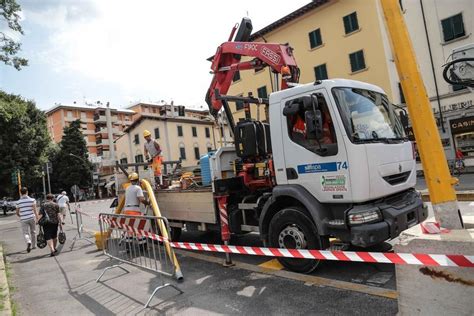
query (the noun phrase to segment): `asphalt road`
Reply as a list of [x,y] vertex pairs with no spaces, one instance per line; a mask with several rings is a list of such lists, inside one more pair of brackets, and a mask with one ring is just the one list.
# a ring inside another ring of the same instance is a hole
[[[13,298],[18,306],[20,315],[159,315],[163,314],[182,315],[286,315],[290,314],[333,315],[365,315],[370,314],[395,315],[397,311],[397,300],[340,289],[320,283],[315,279],[294,279],[272,275],[264,271],[254,271],[239,264],[232,268],[225,268],[217,261],[198,259],[187,252],[179,252],[177,256],[185,277],[183,283],[177,283],[174,279],[166,278],[162,280],[160,276],[128,265],[123,265],[130,273],[117,269],[109,270],[99,283],[94,282],[102,270],[112,264],[96,247],[80,240],[71,252],[70,248],[71,240],[75,233],[73,226],[67,226],[68,241],[56,257],[48,257],[48,249],[35,249],[30,254],[26,253],[17,218],[13,214],[6,217],[0,217],[0,239],[4,245],[6,259],[12,268],[11,281],[14,287]],[[171,288],[160,290],[153,300],[149,309],[142,310],[142,306],[156,287],[163,282],[169,282],[179,287],[185,293],[179,294]]]
[[[356,262],[325,261],[310,275],[330,280],[335,280],[359,285],[361,287],[374,287],[391,290],[396,290],[395,266],[391,264],[380,264]],[[85,229],[93,231],[99,230],[98,223],[96,219],[99,213],[113,211],[109,207],[113,200],[105,200],[101,201],[96,201],[84,202],[80,205],[82,210],[91,216],[82,216]],[[285,270],[277,261],[276,259],[258,256],[236,255],[231,255],[234,261],[275,270]],[[179,241],[218,244],[222,244],[219,234],[193,232],[183,232]],[[263,246],[257,234],[246,234],[248,235],[238,236],[232,239],[232,245],[253,246]],[[381,245],[362,250],[379,252],[390,251],[392,246],[399,240],[395,239]],[[470,202],[459,202],[463,214],[471,214],[474,210],[474,206],[470,206]],[[203,254],[205,255],[224,259],[224,254],[207,252]],[[429,216],[433,216],[431,205],[427,202],[429,209]],[[70,226],[71,219],[67,221]],[[360,250],[362,249],[349,249],[352,250]]]

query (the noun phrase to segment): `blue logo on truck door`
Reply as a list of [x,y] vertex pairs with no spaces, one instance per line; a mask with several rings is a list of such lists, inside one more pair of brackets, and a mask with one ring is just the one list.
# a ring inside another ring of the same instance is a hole
[[342,169],[348,169],[348,167],[347,162],[330,162],[326,163],[312,164],[299,165],[297,166],[298,172],[299,174],[310,173],[330,172],[334,172],[339,170]]

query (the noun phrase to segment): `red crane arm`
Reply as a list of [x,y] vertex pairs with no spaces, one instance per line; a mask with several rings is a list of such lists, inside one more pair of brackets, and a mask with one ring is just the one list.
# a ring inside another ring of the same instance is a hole
[[[226,95],[232,82],[235,72],[240,70],[257,69],[269,66],[273,72],[282,75],[281,89],[286,89],[289,83],[297,83],[299,79],[299,71],[293,53],[293,49],[287,44],[279,44],[252,42],[226,42],[219,46],[215,55],[213,58],[211,68],[214,75],[206,96],[206,102],[208,103],[211,114],[216,115],[218,111],[222,108],[222,101],[215,98],[215,90],[217,89],[220,95]],[[240,61],[240,56],[256,57],[250,61],[242,62]]]

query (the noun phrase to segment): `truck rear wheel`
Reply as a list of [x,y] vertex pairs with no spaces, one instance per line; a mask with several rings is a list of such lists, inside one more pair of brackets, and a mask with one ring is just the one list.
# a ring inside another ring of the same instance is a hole
[[[310,218],[298,207],[289,207],[278,212],[271,220],[269,230],[269,243],[271,247],[293,249],[321,249],[327,243],[324,238],[319,236],[316,226]],[[320,263],[320,260],[306,259],[295,259],[278,257],[278,261],[289,270],[302,273],[309,273],[315,270]]]

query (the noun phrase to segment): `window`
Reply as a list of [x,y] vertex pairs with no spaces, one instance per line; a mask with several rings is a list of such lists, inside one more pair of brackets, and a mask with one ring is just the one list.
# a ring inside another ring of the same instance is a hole
[[353,32],[359,29],[358,21],[356,12],[355,12],[343,17],[344,28],[345,30],[345,34],[348,34]]
[[127,164],[128,163],[128,159],[126,158],[121,158],[120,160],[120,164]]
[[240,75],[240,71],[236,71],[234,74],[233,78],[233,82],[239,81],[241,79]]
[[177,132],[179,137],[182,137],[183,135],[183,131],[182,126],[177,126]]
[[140,143],[139,139],[139,135],[137,134],[135,134],[134,137],[134,142],[135,144],[139,144]]
[[192,135],[193,137],[197,137],[197,128],[193,126],[192,129]]
[[186,148],[182,147],[180,149],[180,159],[185,160],[186,158],[186,154],[185,149]]
[[361,70],[366,68],[363,50],[361,50],[350,54],[349,57],[350,57],[351,71],[354,72]]
[[210,130],[207,126],[205,129],[205,134],[206,138],[210,138]]
[[155,128],[154,131],[155,139],[159,139],[160,137],[160,132],[159,128]]
[[[321,94],[317,94],[319,108],[321,109],[322,119],[322,137],[319,141],[312,138],[307,138],[305,118],[307,114],[314,113],[312,108],[306,110],[303,106],[303,99],[299,98],[286,102],[284,113],[289,110],[286,114],[287,119],[288,133],[293,142],[311,151],[323,156],[327,156],[336,155],[338,150],[336,136],[330,113],[325,99]],[[295,103],[300,105],[295,107]]]
[[403,93],[403,89],[402,88],[401,83],[398,83],[399,90],[400,96],[400,103],[406,103],[405,98]]
[[81,112],[81,119],[86,119],[86,112],[82,111]]
[[135,163],[140,163],[144,162],[143,157],[143,155],[141,154],[137,155],[135,157]]
[[465,32],[463,22],[462,14],[460,12],[459,14],[443,20],[441,21],[443,32],[444,42],[447,42],[463,36],[465,35]]
[[257,89],[258,98],[266,98],[268,97],[267,90],[266,86],[263,86]]
[[200,156],[199,147],[196,147],[195,145],[194,149],[195,159],[198,160],[200,159]]
[[326,64],[321,64],[323,65],[319,65],[315,67],[314,66],[315,79],[317,80],[321,80],[328,79]]
[[67,116],[68,118],[72,118],[73,116],[73,115],[72,111],[67,111]]
[[310,44],[310,48],[312,49],[321,45],[322,45],[322,41],[320,29],[316,29],[308,34],[309,36]]

